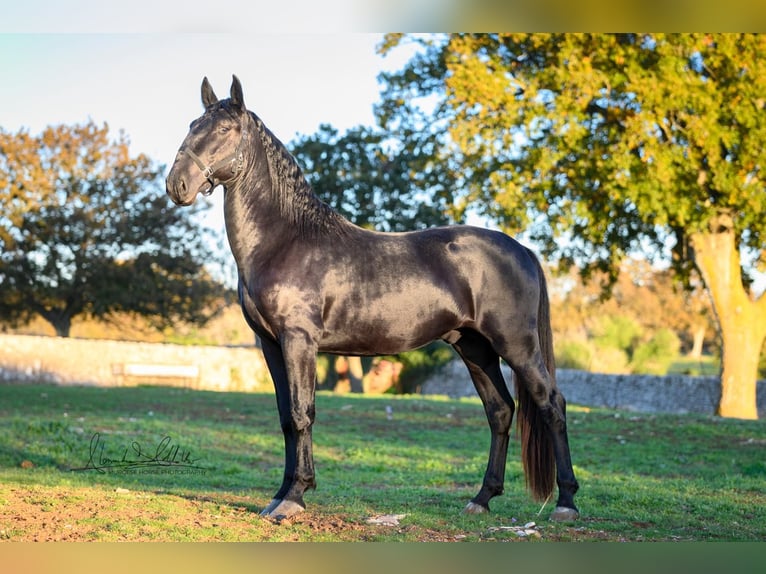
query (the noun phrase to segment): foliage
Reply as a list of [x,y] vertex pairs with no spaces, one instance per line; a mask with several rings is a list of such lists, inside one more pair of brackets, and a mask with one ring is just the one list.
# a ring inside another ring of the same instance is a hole
[[571,340],[564,340],[556,343],[555,352],[556,364],[558,368],[582,370],[586,371],[590,370],[593,363],[593,357],[594,353],[590,344],[586,342]]
[[452,154],[448,169],[463,174],[463,192],[453,204],[458,214],[471,207],[499,221],[508,232],[526,231],[548,257],[556,257],[562,268],[579,265],[585,277],[601,274],[605,292],[612,288],[626,255],[640,251],[650,258],[669,260],[677,277],[687,284],[696,269],[710,292],[723,340],[721,415],[754,418],[758,354],[766,337],[766,296],[756,300],[749,290],[752,268],[766,263],[763,238],[766,231],[766,112],[766,62],[761,56],[766,48],[766,36],[755,34],[515,34],[457,34],[433,37],[389,35],[380,48],[384,53],[409,40],[423,47],[399,72],[383,75],[384,101],[378,108],[382,126],[400,133],[403,126],[429,127],[439,149],[436,159]]
[[659,375],[665,375],[676,357],[677,357],[680,343],[678,338],[670,329],[662,329],[657,332],[647,341],[637,345],[632,354],[631,361],[632,372],[637,373]]
[[[384,75],[385,90],[381,116],[383,123],[422,123],[422,116],[409,117],[411,107],[398,105],[413,95],[438,97],[437,121],[448,125],[453,150],[470,177],[458,208],[473,204],[514,232],[532,227],[532,235],[549,255],[558,255],[564,263],[584,263],[585,273],[600,269],[615,279],[619,262],[645,239],[659,246],[674,239],[679,268],[689,264],[687,234],[704,229],[723,210],[739,214],[735,225],[742,243],[760,253],[766,210],[763,168],[764,163],[766,67],[760,55],[766,47],[766,38],[760,35],[514,34],[458,34],[421,40],[425,47],[401,72]],[[404,40],[392,37],[382,49],[389,50]]]
[[609,299],[600,298],[600,277],[594,277],[586,282],[577,282],[575,270],[564,276],[555,276],[552,282],[552,313],[556,345],[557,364],[562,367],[605,372],[629,372],[639,374],[666,374],[681,352],[690,355],[699,350],[690,360],[699,363],[703,347],[708,352],[718,352],[708,299],[700,288],[686,291],[675,288],[668,270],[653,269],[644,261],[629,259],[624,262]]
[[[85,339],[104,339],[183,344],[187,345],[234,346],[252,345],[254,341],[254,334],[244,320],[235,292],[224,291],[211,307],[210,312],[213,316],[203,325],[192,323],[180,322],[167,326],[160,330],[153,326],[151,321],[145,317],[132,313],[117,312],[108,317],[97,319],[81,316],[73,318],[70,336]],[[8,331],[16,334],[46,336],[55,336],[54,328],[39,317],[24,325]]]
[[423,382],[441,367],[451,361],[456,359],[456,355],[452,348],[441,342],[434,342],[422,348],[400,354],[396,357],[403,365],[396,390],[397,392],[406,394],[413,393],[418,393]]
[[629,258],[621,265],[620,273],[608,299],[601,296],[604,277],[597,275],[586,281],[578,281],[579,270],[573,270],[563,274],[555,271],[551,280],[553,329],[556,336],[565,339],[580,338],[603,329],[602,323],[606,317],[622,316],[624,321],[635,323],[641,332],[650,334],[664,328],[671,329],[681,340],[680,352],[695,353],[719,351],[716,330],[709,298],[697,282],[688,290],[677,288],[670,271],[652,268],[646,261]]
[[623,315],[602,316],[597,324],[594,334],[594,341],[597,346],[606,348],[611,347],[625,352],[630,355],[636,343],[640,338],[642,334],[641,326],[634,320]]
[[[452,348],[442,342],[437,341],[415,350],[405,352],[389,357],[384,356],[379,358],[401,364],[401,369],[393,384],[386,392],[390,394],[419,394],[422,383],[437,372],[440,367],[457,358]],[[340,377],[337,369],[339,357],[321,353],[317,356],[317,389],[327,391],[346,392],[346,389],[337,387]],[[361,368],[366,373],[370,372],[371,368],[377,359],[369,357],[361,357]],[[347,361],[341,361],[344,366],[344,377],[348,377],[348,368]],[[354,392],[353,384],[350,390]]]
[[[314,436],[318,486],[308,497],[308,511],[281,525],[257,517],[282,479],[283,443],[273,394],[216,393],[164,387],[106,388],[0,384],[0,537],[10,540],[215,541],[523,541],[510,528],[532,521],[537,522],[542,541],[757,541],[766,538],[766,497],[762,486],[766,473],[762,454],[766,425],[756,421],[735,421],[702,416],[666,416],[568,406],[568,426],[574,466],[581,485],[577,498],[583,517],[576,524],[552,524],[538,515],[542,509],[525,494],[517,440],[511,440],[504,495],[493,500],[491,515],[462,515],[461,509],[480,487],[490,437],[479,399],[453,401],[414,397],[375,397],[318,395]],[[87,464],[90,440],[99,431],[107,457],[118,459],[133,440],[148,449],[167,436],[182,450],[188,451],[205,473],[176,474],[149,467],[140,473],[69,471]],[[372,526],[366,519],[381,514],[406,514],[399,527]]]
[[406,150],[397,150],[391,142],[386,142],[383,134],[365,127],[352,128],[342,135],[329,125],[322,125],[316,134],[301,137],[290,145],[292,152],[305,171],[305,175],[320,198],[356,224],[384,231],[401,231],[448,223],[444,213],[445,200],[443,189],[433,177],[420,173],[419,159]]
[[106,125],[100,127],[91,122],[83,125],[49,127],[36,137],[23,130],[16,134],[0,132],[0,320],[15,325],[40,315],[54,327],[58,335],[68,336],[73,316],[104,318],[120,311],[148,316],[158,328],[179,320],[205,322],[210,305],[221,290],[204,268],[213,258],[208,242],[194,223],[193,212],[174,209],[163,192],[162,169],[143,154],[131,158],[124,133],[112,141]]
[[[558,368],[565,368],[607,373],[623,373],[665,375],[678,357],[680,343],[678,337],[670,329],[661,329],[649,335],[639,336],[640,326],[623,316],[605,317],[604,323],[606,331],[591,333],[591,338],[584,340],[572,340],[564,339],[556,345],[556,359]],[[616,331],[619,325],[627,326],[626,332]]]
[[680,344],[678,337],[670,329],[661,329],[650,334],[642,334],[640,326],[627,317],[618,315],[604,317],[599,330],[591,334],[588,340],[564,340],[557,344],[556,351],[557,367],[608,373],[623,373],[665,375],[678,356]]

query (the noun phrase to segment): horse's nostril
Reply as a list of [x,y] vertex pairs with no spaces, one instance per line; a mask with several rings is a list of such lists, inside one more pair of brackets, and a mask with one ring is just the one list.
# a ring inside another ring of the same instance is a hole
[[180,181],[180,187],[182,192],[185,192],[186,190],[186,186],[185,181],[186,180],[182,179]]

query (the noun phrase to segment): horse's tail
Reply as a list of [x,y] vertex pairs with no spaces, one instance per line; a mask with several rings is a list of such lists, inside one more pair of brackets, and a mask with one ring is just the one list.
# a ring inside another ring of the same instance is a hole
[[[548,500],[554,489],[556,473],[556,465],[553,444],[550,432],[539,407],[530,393],[530,384],[521,375],[514,373],[515,386],[518,398],[519,412],[517,418],[517,430],[520,436],[522,459],[527,487],[534,498],[542,502]],[[537,324],[539,343],[543,359],[551,382],[552,388],[556,388],[556,372],[546,279],[541,265],[535,255],[529,251],[537,267],[539,276],[539,298]]]

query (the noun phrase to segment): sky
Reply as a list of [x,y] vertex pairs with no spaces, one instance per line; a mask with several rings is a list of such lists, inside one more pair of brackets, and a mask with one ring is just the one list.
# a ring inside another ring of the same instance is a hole
[[[203,113],[199,88],[206,75],[220,99],[228,97],[232,74],[236,74],[243,86],[245,102],[285,144],[302,134],[314,134],[322,123],[329,123],[342,132],[357,125],[374,125],[373,105],[379,100],[378,74],[385,69],[401,69],[407,58],[406,50],[382,58],[375,49],[384,36],[379,33],[289,33],[279,32],[203,34],[199,33],[60,33],[50,34],[0,33],[0,71],[3,87],[0,91],[0,128],[16,134],[22,128],[36,135],[49,125],[84,123],[91,120],[100,125],[106,122],[114,137],[123,129],[131,143],[131,154],[144,153],[169,169],[191,121]],[[222,195],[216,191],[211,198],[213,206],[205,215],[204,223],[212,229],[223,232]]]
[[98,124],[106,122],[112,131],[124,130],[131,140],[132,152],[142,152],[163,163],[171,163],[191,121],[202,113],[199,84],[206,75],[220,98],[227,97],[233,73],[242,81],[246,106],[260,116],[272,131],[286,143],[299,134],[313,134],[321,123],[330,123],[342,131],[357,124],[373,125],[373,105],[379,98],[377,76],[381,70],[400,68],[404,60],[377,56],[376,47],[383,35],[370,33],[301,34],[146,34],[0,34],[0,71],[4,88],[0,92],[0,127],[16,133],[21,127],[38,134],[46,125],[81,123],[91,119]]

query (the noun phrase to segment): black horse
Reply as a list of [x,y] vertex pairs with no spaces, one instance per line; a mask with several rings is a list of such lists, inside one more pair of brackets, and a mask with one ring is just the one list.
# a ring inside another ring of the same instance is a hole
[[441,339],[452,345],[465,363],[484,406],[491,431],[489,458],[481,489],[464,510],[470,513],[487,512],[491,498],[502,493],[510,428],[516,407],[501,374],[500,357],[512,367],[519,404],[518,423],[527,485],[536,499],[549,500],[556,481],[560,495],[552,519],[573,520],[579,516],[573,497],[578,488],[571,462],[566,428],[565,401],[556,385],[546,280],[535,254],[500,232],[467,226],[442,227],[407,233],[379,233],[356,227],[318,199],[285,147],[244,104],[241,83],[234,76],[229,99],[219,101],[205,77],[201,87],[204,114],[192,123],[166,181],[168,196],[178,205],[191,205],[199,193],[210,194],[219,184],[223,187],[226,230],[239,275],[239,296],[245,319],[262,341],[263,352],[274,383],[285,448],[284,482],[262,514],[274,518],[288,517],[304,509],[303,492],[316,486],[311,437],[315,413],[316,353],[323,352],[350,355],[395,354]]

